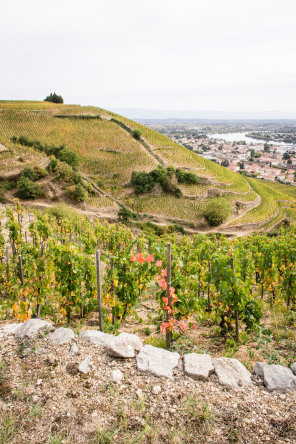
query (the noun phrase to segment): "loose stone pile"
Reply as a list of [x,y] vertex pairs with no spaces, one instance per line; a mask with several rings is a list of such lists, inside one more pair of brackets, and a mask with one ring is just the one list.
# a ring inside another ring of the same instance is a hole
[[[142,341],[134,334],[124,333],[115,336],[94,330],[88,330],[81,332],[78,337],[71,329],[62,327],[55,329],[49,322],[39,319],[31,319],[21,324],[8,324],[0,329],[0,338],[12,334],[19,340],[30,339],[42,335],[49,335],[48,340],[53,346],[71,343],[70,356],[79,354],[78,341],[86,341],[95,346],[104,347],[109,355],[116,358],[127,359],[136,358],[137,367],[139,371],[159,377],[172,379],[174,369],[183,370],[185,375],[206,382],[214,372],[220,384],[230,389],[240,390],[252,386],[252,375],[239,360],[224,357],[213,359],[208,354],[198,354],[194,353],[186,354],[182,360],[178,353],[169,351],[149,345],[143,345]],[[268,391],[282,393],[296,390],[296,361],[290,369],[280,365],[269,365],[263,362],[256,362],[252,373],[263,380],[264,385]],[[75,370],[86,375],[90,370],[92,355],[88,355]],[[111,381],[120,382],[123,376],[121,370],[114,370],[111,374]]]

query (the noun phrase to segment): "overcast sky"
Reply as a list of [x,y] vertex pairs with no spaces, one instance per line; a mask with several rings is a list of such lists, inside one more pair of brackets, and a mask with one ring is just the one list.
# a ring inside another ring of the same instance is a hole
[[6,1],[2,0],[0,8],[1,17],[0,36],[0,99],[28,99],[41,100],[53,90],[62,95],[66,103],[91,104],[109,109],[120,108],[138,108],[191,110],[270,111],[295,112],[296,96],[296,0],[103,0],[14,0]]

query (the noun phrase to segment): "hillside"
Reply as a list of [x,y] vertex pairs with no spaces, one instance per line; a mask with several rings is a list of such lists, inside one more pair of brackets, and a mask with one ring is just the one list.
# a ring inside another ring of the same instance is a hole
[[[224,196],[232,207],[232,214],[224,224],[211,230],[224,232],[245,232],[271,229],[285,219],[295,219],[296,187],[288,186],[246,178],[196,154],[179,145],[168,138],[142,125],[100,108],[71,105],[59,105],[47,102],[33,102],[1,101],[0,106],[0,178],[4,192],[3,200],[11,200],[16,194],[12,184],[3,186],[4,181],[15,180],[27,165],[46,168],[51,158],[33,146],[25,146],[17,139],[24,137],[30,141],[57,146],[64,145],[69,149],[77,153],[79,160],[78,170],[92,191],[80,206],[84,210],[93,212],[102,217],[116,218],[121,205],[140,215],[140,219],[161,224],[179,223],[190,229],[205,231],[210,229],[203,215],[204,208],[211,197]],[[199,180],[197,184],[176,183],[183,197],[177,197],[171,193],[166,193],[156,185],[151,192],[137,195],[129,184],[134,171],[150,172],[159,166],[172,167],[195,173]],[[74,204],[66,191],[71,185],[52,172],[47,176],[38,180],[45,193],[44,197],[35,201],[40,205],[50,205],[58,200]],[[139,130],[142,134],[138,139],[133,136],[132,130]]]

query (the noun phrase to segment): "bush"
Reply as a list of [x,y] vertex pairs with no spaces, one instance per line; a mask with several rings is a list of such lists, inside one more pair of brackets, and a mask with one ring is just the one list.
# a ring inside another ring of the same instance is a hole
[[46,177],[48,174],[48,173],[45,169],[40,167],[41,166],[36,166],[35,165],[34,170],[37,175],[39,179],[42,178]]
[[231,204],[224,198],[220,197],[218,198],[212,198],[208,203],[204,212],[204,216],[208,222],[210,226],[217,226],[221,224],[226,221],[229,216],[230,216],[232,209]]
[[76,169],[79,163],[79,159],[77,153],[71,150],[67,149],[63,149],[60,151],[58,156],[60,160],[66,163]]
[[154,188],[155,182],[154,180],[149,173],[143,172],[133,172],[132,174],[131,181],[131,185],[134,187],[136,194],[141,194],[146,193],[150,191]]
[[51,172],[57,171],[56,170],[56,169],[58,165],[58,158],[57,160],[54,156],[50,161],[47,167],[47,169]]
[[23,176],[21,176],[17,183],[18,192],[17,193],[20,198],[27,199],[35,199],[44,196],[44,192],[40,186],[40,185],[36,184],[31,180],[27,177]]
[[38,179],[38,175],[36,171],[31,167],[29,166],[27,166],[23,169],[22,176],[27,178],[31,180],[32,181],[34,181]]
[[46,101],[56,103],[60,103],[60,104],[64,103],[64,101],[62,97],[63,96],[58,95],[54,92],[55,93],[52,93],[43,100]]
[[68,189],[68,193],[69,197],[77,201],[77,202],[81,202],[86,200],[88,196],[88,192],[85,189],[81,184],[79,184],[75,186],[70,186]]
[[132,137],[133,137],[138,140],[141,138],[141,131],[137,129],[136,129],[132,131]]
[[177,169],[176,172],[176,176],[178,180],[179,183],[196,184],[200,183],[199,182],[199,179],[197,175],[194,173],[189,171],[185,171],[180,169]]

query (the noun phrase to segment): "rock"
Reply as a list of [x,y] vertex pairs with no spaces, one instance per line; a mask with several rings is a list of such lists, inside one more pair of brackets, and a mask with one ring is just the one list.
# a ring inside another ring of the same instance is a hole
[[137,336],[131,334],[123,333],[118,336],[113,338],[110,342],[107,347],[108,354],[115,357],[126,358],[135,358],[135,351],[134,344],[137,348],[142,344],[139,339],[139,343]]
[[40,319],[31,319],[21,324],[15,331],[15,337],[22,339],[35,337],[39,333],[44,332],[48,332],[54,330],[54,327],[48,322],[44,320]]
[[60,327],[51,334],[48,339],[54,344],[62,344],[70,342],[75,336],[74,332],[70,329],[68,328]]
[[20,327],[21,324],[19,323],[13,323],[11,324],[7,324],[2,327],[1,326],[0,333],[7,334],[15,334],[16,330]]
[[49,353],[51,354],[48,354],[46,360],[49,364],[54,365],[56,362],[56,357],[53,353]]
[[158,385],[157,385],[152,388],[152,392],[154,395],[158,395],[161,391],[161,387]]
[[265,363],[257,362],[254,367],[254,373],[259,376],[263,377],[263,381],[265,386],[267,390],[271,392],[284,393],[288,391],[292,391],[296,390],[296,377],[290,369],[280,365],[269,365]]
[[136,359],[138,369],[146,373],[152,374],[155,376],[161,377],[172,378],[173,376],[172,372],[174,368],[178,366],[180,356],[178,353],[169,351],[149,345],[145,345],[140,351]]
[[139,350],[143,347],[143,343],[142,342],[136,335],[127,333],[123,332],[125,333],[121,333],[116,337],[115,338],[116,343],[123,343],[127,345],[131,345],[134,349],[136,351],[141,351]]
[[264,362],[257,362],[254,367],[253,370],[253,371],[255,375],[263,378],[264,374],[264,367],[268,366],[268,364]]
[[71,348],[70,351],[70,356],[74,356],[78,354],[79,352],[78,346],[74,343]]
[[143,395],[143,393],[142,389],[138,389],[136,392],[137,395],[140,399]]
[[121,381],[123,377],[123,373],[119,370],[114,370],[113,372],[112,370],[111,376],[111,380],[114,382],[119,382]]
[[66,365],[66,369],[67,373],[71,374],[72,375],[76,375],[79,371],[78,367],[79,367],[77,363],[69,363]]
[[204,380],[204,381],[208,379],[211,374],[215,371],[211,357],[207,354],[201,354],[192,353],[184,355],[184,370],[186,375],[196,379]]
[[294,375],[296,375],[296,362],[292,364],[291,369]]
[[218,379],[219,383],[224,386],[234,389],[241,389],[251,385],[252,384],[251,377],[251,373],[246,369],[244,365],[235,359],[222,357],[213,360],[213,362]]
[[84,331],[79,334],[79,338],[81,338],[94,345],[103,346],[107,346],[114,340],[114,336],[95,330],[87,330],[85,331]]
[[92,356],[88,356],[84,361],[82,361],[78,367],[79,372],[83,373],[84,374],[88,374],[90,370],[90,366],[89,366]]

